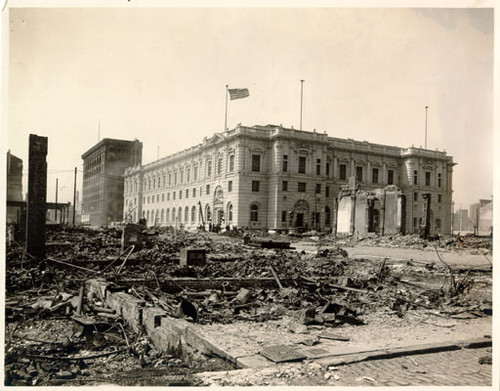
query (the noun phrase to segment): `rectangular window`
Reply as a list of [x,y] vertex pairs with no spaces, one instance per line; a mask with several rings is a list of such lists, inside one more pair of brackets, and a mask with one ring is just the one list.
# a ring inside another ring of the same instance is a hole
[[435,221],[435,227],[436,229],[440,229],[441,227],[441,219],[437,218]]
[[208,183],[206,186],[206,195],[209,195],[210,193],[210,186]]
[[288,171],[288,155],[283,155],[283,170],[281,171],[286,172]]
[[416,228],[417,228],[417,218],[413,218],[413,227]]
[[177,183],[177,173],[174,173],[174,185],[178,184]]
[[170,187],[172,180],[172,175],[170,174],[168,174],[168,184]]
[[363,180],[363,167],[361,166],[357,166],[356,169],[356,177],[358,181],[362,182]]
[[326,186],[326,189],[325,196],[328,197],[330,196],[330,187],[328,186]]
[[212,171],[211,173],[212,169],[212,163],[213,162],[209,161],[207,163],[207,177],[211,177]]
[[233,183],[232,181],[228,181],[228,192],[231,192],[232,191]]
[[306,183],[304,182],[299,182],[298,185],[298,192],[306,192]]
[[321,159],[317,159],[316,164],[316,175],[321,175]]
[[416,201],[418,201],[418,192],[414,192],[413,196],[413,200]]
[[413,184],[416,185],[418,184],[418,171],[416,170],[414,170],[413,179]]
[[235,157],[234,155],[230,155],[229,158],[229,171],[232,172],[234,171],[234,161]]
[[165,201],[165,195],[166,194],[162,193],[162,202]]
[[282,181],[282,191],[288,191],[288,181]]
[[329,160],[326,164],[326,176],[329,176],[330,174],[330,164]]
[[425,175],[425,186],[431,186],[431,172],[426,172]]
[[438,194],[438,203],[441,203],[442,201],[442,195],[440,194]]
[[186,180],[189,184],[190,178],[190,169],[187,169],[187,176]]
[[287,219],[286,220],[287,214],[287,212],[286,211],[282,211],[281,217],[281,221],[282,223],[286,223]]
[[167,201],[171,200],[170,199],[170,193],[167,193]]
[[442,184],[442,174],[440,173],[438,173],[438,187],[440,188]]
[[347,178],[347,168],[346,164],[340,164],[339,167],[339,179],[342,180],[346,180]]
[[315,190],[316,194],[320,194],[321,192],[321,184],[316,184]]
[[157,194],[156,201],[157,202],[159,202],[159,194]]
[[252,183],[252,192],[259,192],[259,190],[260,182],[258,181],[253,180]]
[[184,172],[182,169],[180,172],[180,183],[182,184],[184,179],[184,175],[183,177]]
[[186,189],[185,192],[185,198],[189,198],[189,189]]
[[147,198],[147,202],[149,205],[150,201],[150,196],[148,196]]
[[379,169],[377,168],[373,168],[372,171],[372,183],[378,183],[379,171]]
[[192,191],[192,196],[195,197],[196,197],[196,188],[193,188]]
[[388,183],[389,185],[393,185],[394,183],[394,170],[388,170]]
[[177,199],[176,198],[176,192],[174,192],[176,191],[172,192],[173,200]]
[[252,157],[252,171],[255,172],[260,172],[261,157],[262,156],[253,154]]
[[179,199],[182,199],[182,190],[179,190]]
[[222,170],[222,160],[220,157],[217,162],[217,175],[220,175]]
[[301,173],[305,174],[306,172],[306,157],[300,156],[299,159],[299,163],[298,172]]
[[197,180],[198,176],[198,168],[196,165],[193,170],[193,176],[195,181]]

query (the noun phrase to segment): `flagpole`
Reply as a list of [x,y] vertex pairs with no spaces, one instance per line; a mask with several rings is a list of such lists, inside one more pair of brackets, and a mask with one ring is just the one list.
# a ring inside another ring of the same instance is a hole
[[300,130],[302,130],[302,124],[303,106],[303,86],[304,80],[301,79],[300,81],[301,83],[301,91],[300,108]]
[[227,119],[228,101],[228,85],[226,85],[225,98],[225,116],[224,131],[228,130],[227,129]]

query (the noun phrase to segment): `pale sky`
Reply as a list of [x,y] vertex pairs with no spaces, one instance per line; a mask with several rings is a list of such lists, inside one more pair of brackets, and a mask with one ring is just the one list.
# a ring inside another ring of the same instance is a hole
[[424,146],[425,109],[428,105],[428,148],[444,150],[454,158],[454,202],[464,208],[493,193],[493,9],[386,8],[376,9],[303,8],[119,9],[28,9],[9,9],[10,50],[8,100],[8,149],[24,161],[24,172],[28,171],[28,137],[31,132],[49,138],[48,174],[48,202],[55,199],[55,181],[59,178],[59,202],[72,201],[74,167],[78,168],[78,190],[82,182],[82,154],[97,142],[100,121],[100,138],[138,139],[144,143],[143,164],[156,160],[158,145],[160,158],[194,145],[224,128],[225,86],[249,89],[250,97],[229,103],[228,126],[277,124],[299,128],[300,108],[300,79],[304,79],[304,130],[326,131],[330,136],[404,147]]

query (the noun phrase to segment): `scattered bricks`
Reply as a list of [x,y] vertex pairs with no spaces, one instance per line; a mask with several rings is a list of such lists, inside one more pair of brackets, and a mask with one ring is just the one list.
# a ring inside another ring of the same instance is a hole
[[198,248],[183,248],[180,252],[180,266],[204,266],[206,263],[206,249]]
[[130,295],[123,292],[115,292],[111,294],[108,291],[107,305],[116,310],[117,313],[121,315],[134,331],[139,332],[141,328],[142,320],[142,316],[144,301],[138,299]]

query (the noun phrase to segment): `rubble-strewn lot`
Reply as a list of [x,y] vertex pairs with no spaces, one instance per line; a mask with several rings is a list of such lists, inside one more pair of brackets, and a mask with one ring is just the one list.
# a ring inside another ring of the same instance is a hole
[[[491,240],[465,236],[463,246],[452,240],[427,241],[414,236],[334,238],[316,235],[290,238],[255,232],[245,245],[241,233],[230,232],[219,235],[203,232],[187,233],[168,228],[141,231],[142,245],[121,249],[121,229],[92,230],[81,228],[66,228],[49,231],[46,259],[34,261],[19,245],[7,248],[6,297],[6,346],[5,377],[7,385],[106,384],[198,385],[203,383],[195,374],[200,372],[232,370],[235,366],[217,357],[172,351],[167,354],[157,350],[144,333],[133,332],[123,319],[98,298],[82,289],[86,280],[103,278],[153,307],[159,307],[173,317],[181,317],[205,326],[204,333],[220,334],[234,328],[242,329],[242,349],[256,350],[255,346],[244,346],[245,336],[251,335],[251,330],[271,329],[278,345],[284,341],[314,345],[320,342],[319,334],[332,333],[337,337],[347,330],[350,339],[356,340],[353,330],[359,329],[373,341],[377,334],[370,324],[382,328],[381,319],[392,326],[399,322],[409,330],[416,325],[428,324],[447,329],[449,321],[476,320],[491,315],[491,262]],[[344,247],[371,246],[419,249],[430,248],[439,261],[377,259],[350,259]],[[445,251],[471,251],[485,255],[485,265],[481,267],[452,267],[439,255]],[[207,262],[202,266],[179,266],[180,251],[186,247],[206,250]],[[315,251],[262,248],[261,243],[290,241],[302,243]],[[210,289],[192,283],[193,279],[213,283]],[[273,342],[262,337],[260,345],[268,345]]]

